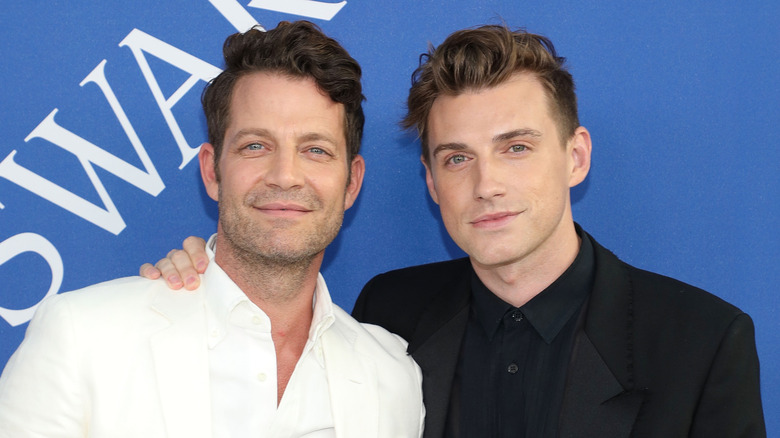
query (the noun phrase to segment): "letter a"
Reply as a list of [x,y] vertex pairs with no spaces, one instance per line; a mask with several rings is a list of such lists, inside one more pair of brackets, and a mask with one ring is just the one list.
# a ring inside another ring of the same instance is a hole
[[[174,138],[182,155],[182,162],[179,167],[180,170],[197,155],[199,147],[190,147],[187,142],[171,110],[180,99],[200,80],[208,82],[220,73],[220,69],[160,40],[137,29],[133,29],[120,43],[120,47],[128,46],[131,50]],[[191,74],[190,78],[185,81],[170,97],[165,98],[145,56],[144,52],[148,53]]]

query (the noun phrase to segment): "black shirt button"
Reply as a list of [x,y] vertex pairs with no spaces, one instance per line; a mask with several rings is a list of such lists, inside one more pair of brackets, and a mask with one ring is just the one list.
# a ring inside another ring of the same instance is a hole
[[516,363],[512,363],[508,366],[507,371],[511,374],[516,374],[519,369],[518,365]]
[[518,310],[514,310],[511,314],[511,318],[516,322],[518,322],[522,321],[524,317],[522,313]]

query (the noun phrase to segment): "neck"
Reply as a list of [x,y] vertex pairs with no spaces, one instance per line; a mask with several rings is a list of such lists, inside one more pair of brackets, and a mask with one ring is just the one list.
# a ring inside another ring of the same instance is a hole
[[266,313],[271,321],[271,333],[277,358],[277,402],[280,403],[286,387],[308,339],[313,316],[313,296],[324,251],[310,258],[292,263],[283,263],[237,249],[218,237],[215,261],[246,295],[249,299]]
[[579,251],[580,241],[573,223],[561,229],[559,235],[550,239],[531,253],[517,260],[502,265],[483,265],[471,257],[471,262],[476,274],[488,289],[504,301],[516,307],[522,306],[543,291],[563,274],[574,261]]
[[273,314],[278,313],[279,319],[284,319],[285,313],[299,308],[306,309],[311,313],[311,304],[316,283],[324,252],[320,252],[312,257],[292,262],[273,260],[261,255],[247,252],[223,243],[229,239],[218,239],[215,261],[249,298],[254,303],[264,311],[274,323]]

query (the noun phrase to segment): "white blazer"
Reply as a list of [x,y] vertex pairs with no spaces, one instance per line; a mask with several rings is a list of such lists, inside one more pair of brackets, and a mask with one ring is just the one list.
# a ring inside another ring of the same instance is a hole
[[[203,291],[170,291],[163,282],[129,277],[103,283],[80,290],[50,297],[40,305],[21,345],[9,361],[0,380],[0,438],[118,437],[153,438],[209,438],[212,430],[206,323]],[[340,438],[418,437],[422,435],[424,417],[420,369],[406,353],[404,341],[379,327],[359,323],[334,305],[335,322],[322,337],[336,436]]]

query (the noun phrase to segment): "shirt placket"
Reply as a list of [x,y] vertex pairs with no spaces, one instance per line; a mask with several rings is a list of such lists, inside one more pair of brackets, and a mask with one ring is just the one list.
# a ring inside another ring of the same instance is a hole
[[527,354],[529,349],[530,327],[523,313],[518,309],[509,309],[502,319],[500,330],[501,338],[500,358],[498,362],[498,370],[500,389],[497,393],[498,397],[498,405],[499,426],[498,430],[502,431],[500,436],[513,438],[526,436],[525,432],[526,414],[526,389],[524,385],[525,376],[527,369]]

